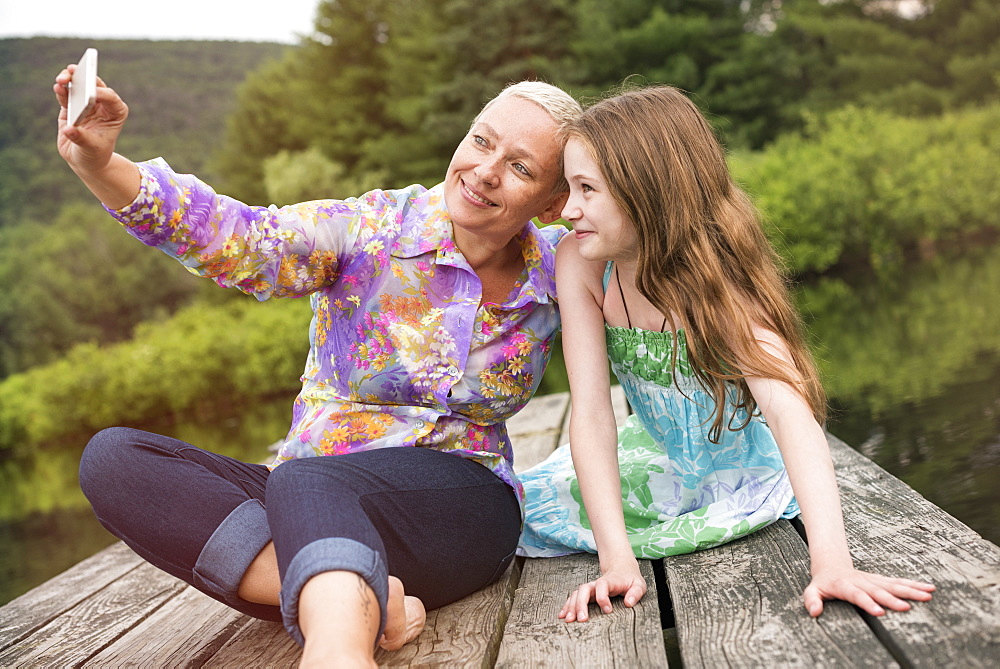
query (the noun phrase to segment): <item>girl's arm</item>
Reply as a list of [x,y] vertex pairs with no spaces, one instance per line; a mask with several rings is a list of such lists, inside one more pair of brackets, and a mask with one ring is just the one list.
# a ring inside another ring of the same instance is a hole
[[588,604],[594,600],[606,614],[612,612],[610,597],[623,594],[625,606],[634,606],[646,592],[646,584],[640,572],[625,531],[617,455],[617,431],[611,400],[603,312],[602,264],[584,260],[578,255],[576,238],[569,234],[560,244],[557,253],[557,288],[563,331],[563,348],[571,391],[570,446],[584,504],[597,543],[602,577],[583,584],[569,596],[558,616],[568,622],[588,620]]
[[[812,579],[804,592],[804,605],[812,617],[822,614],[824,600],[839,599],[849,601],[874,616],[883,615],[884,607],[903,612],[911,607],[906,599],[925,601],[930,599],[934,585],[905,579],[892,578],[860,571],[854,568],[847,543],[838,489],[826,436],[800,393],[786,383],[760,377],[747,377],[747,383],[779,446],[792,487],[800,508],[808,539]],[[764,350],[791,366],[791,358],[783,341],[771,331],[757,329],[757,338]]]

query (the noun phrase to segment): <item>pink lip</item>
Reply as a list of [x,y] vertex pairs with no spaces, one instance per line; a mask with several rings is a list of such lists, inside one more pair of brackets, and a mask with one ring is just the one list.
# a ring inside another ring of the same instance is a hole
[[585,230],[574,230],[575,237],[578,239],[581,239],[593,233],[593,231]]
[[[491,208],[497,206],[496,204],[474,189],[469,186],[464,180],[460,180],[461,192],[466,201],[475,206],[482,208]],[[488,200],[486,203],[475,197],[470,196],[470,193],[484,200]]]

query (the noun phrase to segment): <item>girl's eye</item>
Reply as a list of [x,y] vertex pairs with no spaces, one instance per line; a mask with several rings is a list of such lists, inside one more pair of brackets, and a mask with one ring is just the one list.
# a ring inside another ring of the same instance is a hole
[[515,163],[513,168],[526,176],[530,176],[530,172],[528,170],[523,164],[519,163]]
[[476,135],[474,135],[473,138],[475,143],[481,146],[486,146],[487,144],[486,140],[482,136]]
[[581,184],[581,191],[585,193],[593,191],[593,189],[589,184],[583,183],[585,184]]

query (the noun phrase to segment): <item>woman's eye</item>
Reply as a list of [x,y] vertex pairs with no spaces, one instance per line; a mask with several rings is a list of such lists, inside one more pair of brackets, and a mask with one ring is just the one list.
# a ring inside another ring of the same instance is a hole
[[593,189],[590,185],[586,184],[582,184],[581,187],[582,192],[586,193],[589,192],[593,191]]
[[473,138],[475,143],[481,146],[486,146],[487,144],[486,140],[482,136],[476,135],[474,135]]
[[519,163],[515,163],[513,168],[526,176],[530,176],[530,172],[528,170],[523,164]]

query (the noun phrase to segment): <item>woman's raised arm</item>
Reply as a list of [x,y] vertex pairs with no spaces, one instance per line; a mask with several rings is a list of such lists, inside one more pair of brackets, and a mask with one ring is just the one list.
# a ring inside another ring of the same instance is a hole
[[93,110],[78,126],[68,125],[67,120],[68,86],[76,65],[70,65],[56,76],[53,90],[61,107],[58,118],[58,134],[57,145],[60,154],[70,167],[105,206],[112,209],[120,209],[131,203],[140,191],[140,174],[136,165],[113,151],[128,114],[128,107],[120,97],[99,78],[97,84],[97,100]]

